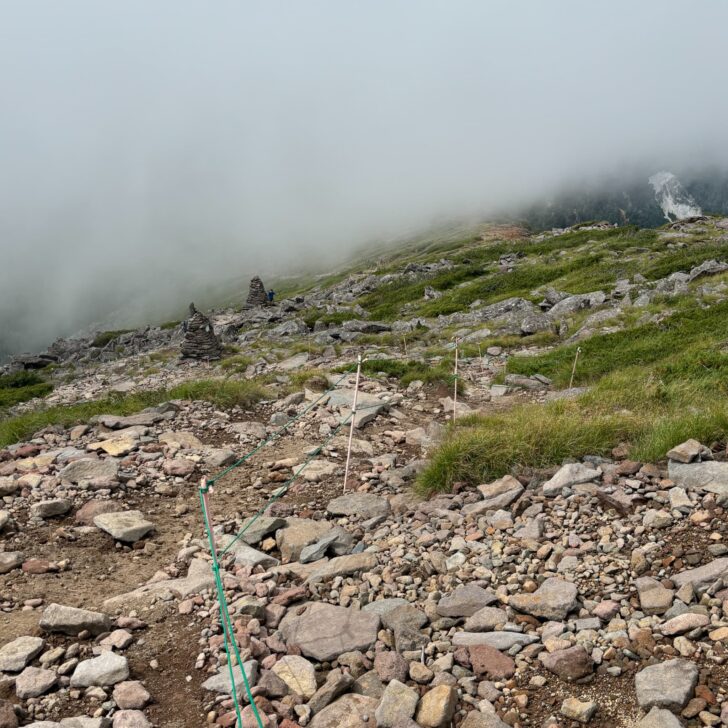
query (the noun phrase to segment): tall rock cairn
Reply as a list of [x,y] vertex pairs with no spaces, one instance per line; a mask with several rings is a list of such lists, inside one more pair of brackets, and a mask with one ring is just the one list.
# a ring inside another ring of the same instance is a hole
[[250,306],[263,306],[268,304],[268,299],[265,287],[260,277],[256,276],[250,280],[249,293],[247,299],[247,304]]
[[222,346],[214,331],[212,324],[206,316],[196,309],[192,302],[189,307],[189,317],[186,322],[184,338],[181,347],[182,358],[205,359],[220,359],[222,352]]

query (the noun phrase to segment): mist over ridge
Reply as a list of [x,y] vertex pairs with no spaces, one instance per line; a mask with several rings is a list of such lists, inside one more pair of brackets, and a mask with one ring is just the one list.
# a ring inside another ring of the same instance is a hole
[[[0,354],[38,348],[121,309],[134,317],[158,320],[193,299],[214,297],[215,289],[253,276],[333,266],[368,241],[406,235],[443,219],[482,219],[506,212],[531,218],[545,225],[566,223],[574,214],[558,207],[564,195],[588,181],[613,180],[616,198],[627,188],[640,188],[658,211],[647,177],[661,170],[673,171],[706,212],[725,202],[728,101],[720,91],[728,53],[723,38],[728,6],[719,2],[615,2],[601,8],[569,0],[548,3],[504,2],[277,2],[258,4],[183,2],[125,3],[124,10],[73,0],[60,4],[0,3],[0,92],[4,101],[0,124]],[[696,35],[685,25],[688,9],[701,29]]]

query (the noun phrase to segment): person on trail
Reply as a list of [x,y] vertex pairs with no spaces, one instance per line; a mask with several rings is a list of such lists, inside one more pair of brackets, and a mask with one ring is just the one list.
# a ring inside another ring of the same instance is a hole
[[274,300],[275,292],[271,289],[267,292],[267,296],[269,304],[272,304]]

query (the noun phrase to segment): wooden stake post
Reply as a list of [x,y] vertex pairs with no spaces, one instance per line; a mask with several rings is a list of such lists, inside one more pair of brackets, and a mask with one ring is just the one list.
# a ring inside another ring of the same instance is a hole
[[354,395],[352,404],[350,430],[349,435],[344,479],[343,484],[343,492],[346,492],[348,478],[350,466],[352,445],[357,407],[358,395],[358,391],[360,380],[362,360],[361,354],[358,357],[356,378]]

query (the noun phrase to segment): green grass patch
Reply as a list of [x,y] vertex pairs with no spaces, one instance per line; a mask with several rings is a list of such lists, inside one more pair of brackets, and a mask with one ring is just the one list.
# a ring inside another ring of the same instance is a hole
[[113,341],[117,339],[124,334],[129,333],[133,330],[130,329],[123,329],[119,330],[112,330],[99,332],[90,345],[97,348],[103,348]]
[[227,380],[201,380],[183,383],[168,390],[163,389],[124,395],[111,395],[103,399],[69,405],[61,405],[27,413],[0,421],[0,448],[27,439],[36,432],[46,427],[56,425],[67,427],[87,422],[93,416],[104,414],[129,415],[169,400],[180,399],[209,401],[217,407],[226,409],[235,406],[248,408],[269,395],[261,384],[253,380],[237,381]]
[[[583,348],[574,383],[593,385],[584,395],[574,399],[519,406],[505,412],[459,419],[417,483],[423,493],[449,490],[455,482],[483,483],[523,467],[536,468],[558,465],[568,458],[579,458],[589,454],[606,455],[620,442],[630,443],[630,457],[645,461],[660,460],[670,448],[691,437],[706,443],[725,440],[728,430],[728,340],[724,323],[728,314],[728,301],[704,310],[687,299],[679,303],[676,312],[666,320],[607,335],[595,336],[579,344]],[[539,357],[513,358],[508,362],[508,371],[528,375],[540,373],[552,378],[557,386],[567,386],[577,345],[561,347]]]
[[52,391],[53,387],[36,373],[32,372],[21,371],[16,373],[0,376],[0,410],[11,407],[34,398],[43,397]]
[[252,358],[245,355],[235,355],[224,359],[220,363],[220,368],[228,374],[244,374],[247,369],[253,361]]
[[160,324],[159,328],[163,330],[167,330],[177,328],[181,323],[182,322],[178,320],[176,321],[168,321],[161,324]]
[[[368,359],[362,363],[362,372],[370,376],[382,375],[397,379],[404,388],[414,381],[421,381],[426,384],[440,384],[452,387],[454,383],[453,362],[448,360],[443,360],[433,364],[414,360],[376,359]],[[461,379],[458,384],[458,394],[465,394],[465,384]],[[337,372],[349,371],[349,367],[340,367]]]

